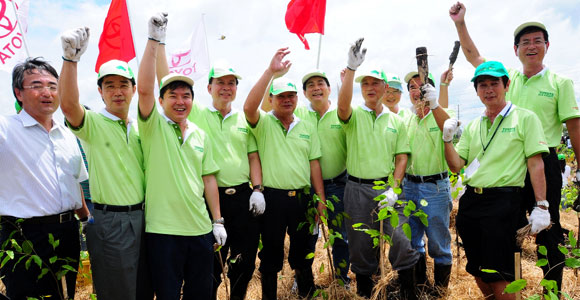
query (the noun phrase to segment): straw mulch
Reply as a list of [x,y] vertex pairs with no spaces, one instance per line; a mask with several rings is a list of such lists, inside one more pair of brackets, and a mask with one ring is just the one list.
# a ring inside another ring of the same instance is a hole
[[[453,267],[450,282],[448,299],[484,299],[471,275],[465,272],[465,266],[466,260],[462,249],[461,252],[459,265],[457,265],[457,257],[455,241],[455,231],[451,228],[453,244],[452,248],[454,255]],[[356,296],[356,282],[352,281],[350,290],[346,290],[329,278],[328,260],[322,238],[318,242],[313,268],[315,275],[315,283],[325,288],[331,299],[364,299]],[[531,239],[526,239],[523,244],[522,262],[523,278],[528,280],[528,287],[522,292],[522,300],[536,293],[541,293],[542,289],[539,283],[542,278],[541,268],[535,266],[536,257],[535,252],[535,245]],[[293,272],[286,262],[283,269],[279,274],[278,289],[278,299],[283,300],[293,300],[300,298],[291,292],[293,281]],[[580,299],[580,281],[573,270],[566,268],[564,272],[563,290],[573,299]],[[576,231],[578,230],[578,218],[574,211],[561,212],[561,221],[564,228]],[[252,280],[249,285],[248,292],[246,299],[261,299],[260,274],[256,271]],[[76,299],[84,300],[89,298],[92,289],[86,285],[77,287]],[[386,269],[387,274],[384,279],[380,281],[379,286],[387,286],[392,280],[396,280],[397,274],[390,269],[388,262]],[[393,291],[393,283],[386,288],[389,299],[396,299],[396,291]],[[227,299],[223,283],[219,290],[218,299]],[[428,257],[428,267],[431,283],[433,280],[432,275],[433,260]],[[320,269],[321,264],[325,264],[324,273],[320,274],[316,271]],[[350,273],[349,276],[354,279],[354,274]],[[0,291],[4,290],[0,282]],[[288,247],[288,238],[285,245]],[[256,267],[260,266],[257,260]],[[454,212],[457,206],[455,202]],[[422,299],[428,299],[425,295]]]

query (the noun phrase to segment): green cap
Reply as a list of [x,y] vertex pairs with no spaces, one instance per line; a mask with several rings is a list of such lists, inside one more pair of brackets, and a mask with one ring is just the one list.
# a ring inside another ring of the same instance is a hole
[[402,82],[401,81],[399,76],[395,74],[391,73],[384,73],[383,76],[384,81],[386,81],[389,87],[398,89],[399,91],[403,92]]
[[364,78],[365,77],[371,77],[379,79],[384,81],[384,72],[380,69],[369,69],[371,70],[366,70],[360,73],[360,74],[362,74],[355,78],[355,82],[358,83],[360,83]]
[[277,95],[286,92],[297,92],[297,88],[295,84],[287,78],[282,77],[280,78],[274,79],[270,88],[270,93],[273,95]]
[[17,114],[21,112],[20,111],[22,110],[22,108],[19,104],[18,101],[14,101],[16,102],[14,103],[15,109]]
[[159,89],[161,90],[162,89],[166,86],[172,82],[178,81],[182,81],[189,85],[193,88],[194,83],[193,79],[190,78],[186,76],[180,75],[176,73],[170,73],[162,78]]
[[305,84],[310,78],[315,77],[315,76],[325,78],[328,82],[328,79],[326,75],[322,70],[316,69],[315,70],[311,70],[310,72],[303,76],[302,80],[302,84]]
[[514,33],[514,37],[516,37],[520,32],[529,27],[537,27],[547,32],[547,31],[546,27],[542,23],[535,21],[529,21],[531,22],[526,22],[520,25],[515,29]]
[[473,77],[471,80],[473,83],[478,76],[486,75],[499,78],[504,76],[508,76],[509,77],[507,70],[505,68],[502,63],[495,61],[488,61],[479,65],[476,69]]
[[[412,71],[408,73],[404,76],[405,83],[409,83],[410,80],[414,77],[419,75],[420,74],[416,71]],[[436,82],[432,74],[430,73],[428,73],[428,78],[432,80],[435,85]]]
[[558,160],[565,160],[565,155],[563,154],[558,154]]
[[229,68],[215,67],[216,66],[212,67],[209,73],[208,79],[224,77],[224,76],[231,75],[235,76],[239,81],[243,78],[241,76],[237,74],[233,68]]
[[131,69],[127,63],[123,61],[117,60],[111,60],[105,63],[100,66],[98,76],[98,80],[106,76],[111,75],[118,75],[124,77],[128,79],[134,79],[134,75]]

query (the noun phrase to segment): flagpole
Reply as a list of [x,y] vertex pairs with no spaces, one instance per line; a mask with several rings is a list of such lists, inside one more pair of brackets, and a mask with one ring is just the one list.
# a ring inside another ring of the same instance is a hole
[[319,34],[319,40],[318,51],[317,58],[316,69],[319,69],[320,56],[321,52],[321,46],[322,34]]
[[30,58],[30,54],[28,49],[26,40],[24,32],[22,31],[21,24],[20,20],[18,16],[18,12],[15,5],[14,1],[10,1],[12,4],[13,9],[16,17],[16,19],[20,33],[21,33],[23,44],[28,58],[29,56]]
[[209,46],[208,42],[206,29],[205,22],[205,13],[202,13],[201,15],[202,19],[202,23],[204,31],[205,39],[205,45],[206,51],[208,58],[209,63],[210,61],[210,69],[212,64],[209,52]]
[[138,51],[137,53],[135,40],[133,37],[133,28],[131,19],[131,15],[130,10],[131,12],[129,5],[129,0],[125,0],[126,5],[127,9],[127,15],[129,20],[129,24],[131,28],[131,35],[133,40],[133,44],[135,55],[135,56],[137,63],[138,68],[140,65]]

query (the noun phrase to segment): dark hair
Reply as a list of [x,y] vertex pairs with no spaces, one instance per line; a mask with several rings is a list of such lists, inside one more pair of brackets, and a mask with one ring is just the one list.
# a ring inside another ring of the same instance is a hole
[[[215,77],[210,77],[209,80],[208,84],[211,85],[214,78]],[[236,86],[237,86],[239,82],[237,77],[234,76],[236,82]]]
[[514,38],[514,45],[517,47],[520,41],[521,36],[525,35],[525,34],[537,32],[542,32],[544,37],[544,39],[547,43],[549,41],[548,38],[548,32],[545,30],[539,27],[535,26],[530,26],[525,28],[517,34]]
[[[477,93],[477,85],[480,81],[488,79],[498,79],[498,77],[487,75],[480,75],[473,81],[475,90],[476,90]],[[503,83],[504,87],[506,87],[509,80],[509,77],[507,76],[503,76],[502,75],[501,80]]]
[[[102,90],[102,84],[105,78],[109,76],[115,75],[116,74],[112,74],[104,76],[99,79],[98,79],[97,83],[98,87],[100,87]],[[135,86],[136,84],[136,82],[134,78],[131,78],[129,79],[132,84],[132,86]],[[122,75],[121,77],[123,77]]]
[[12,85],[13,93],[20,107],[24,107],[22,103],[16,96],[15,89],[23,90],[23,82],[25,73],[28,74],[32,74],[34,70],[38,70],[40,72],[44,71],[55,77],[57,80],[59,77],[57,71],[46,61],[41,57],[37,57],[33,58],[29,57],[23,62],[16,65],[13,70],[12,75]]
[[178,81],[180,80],[171,82],[165,86],[160,90],[160,96],[162,99],[164,95],[167,90],[172,91],[176,89],[184,87],[188,88],[191,92],[192,96],[192,100],[194,97],[194,92],[191,86],[185,82],[183,81]]
[[[431,78],[427,78],[427,82],[433,86],[435,86],[435,84],[433,80]],[[411,80],[409,80],[407,83],[407,89],[409,92],[410,88],[410,84]],[[417,75],[413,76],[411,79],[416,78],[414,77],[419,77],[418,73]]]
[[320,76],[315,75],[313,76],[312,76],[305,81],[304,80],[303,87],[304,92],[306,89],[306,85],[308,81],[309,80],[314,77],[318,77],[323,78],[329,88],[330,86],[330,84],[327,78]]

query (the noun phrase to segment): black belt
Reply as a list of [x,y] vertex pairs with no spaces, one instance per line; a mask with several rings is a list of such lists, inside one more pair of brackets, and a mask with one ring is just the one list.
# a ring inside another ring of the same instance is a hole
[[474,193],[479,194],[485,194],[492,193],[505,192],[503,193],[510,192],[508,193],[515,192],[521,192],[522,188],[518,187],[494,187],[490,188],[472,187],[468,185],[467,186],[467,191],[472,190]]
[[426,183],[430,182],[431,183],[435,183],[439,180],[448,178],[448,172],[446,171],[441,173],[433,175],[425,176],[415,175],[405,174],[405,178],[410,181],[412,182],[419,183]]
[[226,187],[218,187],[218,190],[220,194],[233,195],[237,193],[238,191],[242,191],[244,188],[248,189],[250,188],[248,183],[244,183],[236,186]]
[[335,177],[330,179],[323,180],[324,185],[329,184],[342,183],[342,179],[346,174],[346,170],[342,172],[342,173]]
[[94,209],[103,210],[103,211],[120,212],[128,212],[140,210],[144,210],[144,202],[132,205],[121,206],[115,205],[108,205],[104,204],[94,203]]
[[360,184],[374,184],[375,181],[384,181],[386,184],[388,181],[388,177],[379,178],[375,179],[363,179],[355,177],[356,176],[349,175],[348,178],[351,181],[356,182]]
[[60,224],[76,220],[74,211],[69,211],[58,214],[46,216],[41,216],[29,218],[20,218],[9,216],[3,216],[1,217],[3,221],[7,221],[16,224],[17,220],[21,219],[23,220],[20,224],[34,225],[43,224]]
[[286,194],[290,197],[294,197],[298,195],[299,193],[303,192],[303,189],[292,190],[276,189],[277,188],[264,187],[264,191],[269,191]]

